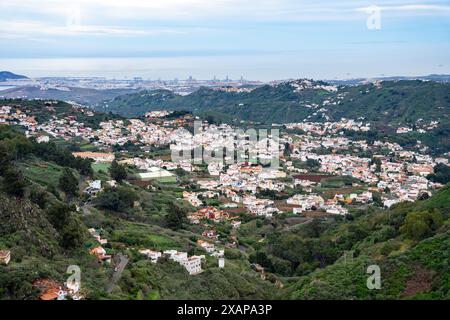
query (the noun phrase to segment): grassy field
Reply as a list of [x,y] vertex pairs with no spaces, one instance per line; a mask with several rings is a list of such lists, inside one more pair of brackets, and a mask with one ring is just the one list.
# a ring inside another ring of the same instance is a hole
[[178,238],[176,237],[172,237],[168,234],[157,234],[150,226],[143,224],[125,222],[119,226],[119,228],[113,231],[111,239],[112,242],[118,242],[126,244],[128,246],[133,246],[149,248],[158,250],[177,249],[181,248],[180,243],[177,242]]
[[50,162],[37,161],[33,160],[28,160],[30,161],[25,162],[20,165],[25,177],[38,183],[44,186],[53,185],[57,185],[62,171],[62,167]]
[[109,168],[110,168],[110,164],[106,163],[94,163],[93,162],[92,167],[94,171],[94,172],[98,173],[99,171],[108,172]]
[[83,151],[96,151],[97,149],[94,145],[87,143],[83,143],[80,145],[80,149]]

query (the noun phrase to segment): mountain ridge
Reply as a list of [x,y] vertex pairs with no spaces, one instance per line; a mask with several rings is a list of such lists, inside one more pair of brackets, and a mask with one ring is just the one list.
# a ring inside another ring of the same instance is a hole
[[0,71],[0,83],[1,81],[12,80],[23,79],[27,79],[29,78],[23,75],[19,75],[8,71]]

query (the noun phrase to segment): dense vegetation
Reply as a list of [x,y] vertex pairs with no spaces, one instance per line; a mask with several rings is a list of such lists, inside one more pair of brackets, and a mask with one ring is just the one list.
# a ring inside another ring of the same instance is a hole
[[[68,276],[66,272],[68,265],[78,265],[82,271],[82,289],[88,299],[217,299],[221,298],[236,299],[261,299],[273,297],[273,284],[262,280],[250,267],[250,263],[240,255],[234,255],[226,270],[218,269],[216,258],[207,257],[204,273],[195,277],[188,276],[184,268],[173,262],[164,259],[156,265],[137,252],[137,248],[174,249],[186,251],[190,254],[206,254],[195,245],[199,235],[189,230],[186,219],[187,205],[179,200],[183,188],[156,185],[153,191],[133,186],[123,180],[117,188],[106,188],[90,203],[83,204],[82,186],[86,186],[86,179],[100,179],[104,182],[112,177],[105,172],[86,172],[93,177],[85,175],[86,167],[79,164],[68,150],[46,143],[37,144],[9,126],[0,126],[0,163],[2,167],[0,174],[0,249],[11,249],[11,262],[6,266],[0,265],[0,299],[37,299],[40,293],[32,284],[37,280],[48,278],[63,283]],[[113,266],[98,263],[97,259],[88,252],[97,244],[87,231],[88,227],[101,230],[101,236],[109,241],[104,246],[109,254],[125,253],[130,260],[120,280],[109,294],[107,290],[113,275]],[[115,163],[110,175],[123,174],[121,166]]]
[[[120,96],[112,100],[103,110],[109,111],[130,117],[141,115],[148,111],[165,109],[174,110],[189,110],[197,113],[212,112],[217,115],[221,114],[224,120],[230,119],[254,121],[268,123],[281,123],[301,121],[308,116],[321,120],[321,115],[314,116],[317,110],[309,107],[313,104],[321,105],[327,100],[338,104],[326,106],[332,119],[337,120],[343,117],[354,119],[361,117],[374,122],[398,124],[411,124],[420,118],[426,121],[436,120],[449,123],[450,95],[450,84],[437,82],[411,81],[385,81],[380,84],[368,84],[353,86],[341,86],[337,92],[332,92],[319,88],[306,88],[302,90],[297,90],[288,82],[273,86],[266,85],[257,88],[250,92],[233,93],[204,88],[186,96],[180,96],[166,90],[148,91]],[[320,85],[324,83],[313,82],[314,85]]]
[[[75,211],[75,207],[61,200],[61,192],[74,193],[78,191],[78,179],[74,182],[74,177],[83,174],[90,162],[77,160],[66,151],[49,144],[50,148],[45,148],[34,141],[26,139],[23,135],[6,126],[0,126],[0,247],[10,249],[13,253],[12,262],[7,266],[1,266],[0,279],[0,298],[5,299],[35,299],[39,293],[31,284],[37,279],[49,277],[58,281],[64,281],[67,266],[75,264],[81,266],[86,272],[86,289],[94,293],[105,278],[105,273],[98,267],[94,258],[88,255],[83,246],[87,238],[87,232],[86,228]],[[53,164],[60,169],[60,186],[64,188],[58,191],[56,183],[51,185],[51,179],[46,179],[47,186],[30,179],[31,172],[24,172],[20,164],[30,159],[40,159],[42,166],[48,159],[52,159],[67,167],[63,167]]]
[[[337,259],[323,269],[318,269],[292,282],[288,288],[285,297],[293,299],[365,299],[432,298],[447,299],[450,295],[450,281],[448,270],[448,264],[450,237],[450,186],[447,186],[430,199],[414,203],[402,203],[385,212],[356,212],[354,218],[321,231],[317,241],[331,241],[321,252],[313,254],[315,263],[326,262],[326,258]],[[281,253],[283,257],[299,263],[300,273],[309,268],[310,261],[302,261],[289,250],[291,244],[288,239],[298,237],[298,234],[283,235],[271,251],[276,255]],[[369,265],[377,265],[381,268],[381,290],[367,290],[366,281],[369,276],[366,271]],[[305,242],[304,238],[297,241]],[[309,251],[310,255],[316,251]],[[296,255],[300,250],[295,250]],[[353,254],[345,256],[349,252]],[[312,227],[307,227],[304,231]]]
[[267,85],[257,88],[251,92],[237,93],[218,91],[206,88],[201,88],[188,96],[180,96],[166,90],[146,91],[136,94],[120,96],[109,102],[107,107],[101,111],[109,111],[129,117],[135,117],[149,111],[165,109],[174,110],[186,110],[214,117],[218,120],[227,122],[242,120],[257,121],[269,123],[275,123],[301,120],[309,114],[309,110],[304,105],[313,102],[320,103],[329,94],[324,90],[309,89],[299,92],[294,92],[294,88],[287,84],[282,84],[275,87]]

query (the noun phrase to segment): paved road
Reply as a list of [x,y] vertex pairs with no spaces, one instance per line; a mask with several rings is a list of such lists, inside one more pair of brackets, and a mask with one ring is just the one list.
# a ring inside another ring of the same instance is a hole
[[117,270],[114,274],[107,287],[107,293],[111,293],[114,288],[119,280],[120,280],[122,273],[126,266],[129,261],[128,257],[124,255],[120,254],[118,254],[119,260],[119,264],[116,266]]

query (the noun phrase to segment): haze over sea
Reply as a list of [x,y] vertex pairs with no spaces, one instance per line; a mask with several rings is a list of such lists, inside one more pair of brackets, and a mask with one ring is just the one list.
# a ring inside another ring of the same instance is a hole
[[[191,76],[197,79],[211,79],[215,76],[219,79],[239,79],[242,75],[245,79],[267,81],[280,79],[299,78],[330,79],[343,79],[363,77],[395,76],[400,75],[409,76],[450,73],[450,69],[434,63],[415,63],[409,59],[393,59],[384,69],[375,64],[371,64],[365,55],[348,56],[344,53],[334,52],[333,60],[323,60],[323,56],[313,60],[309,52],[309,59],[303,59],[300,52],[285,52],[284,53],[250,54],[194,56],[169,56],[116,58],[22,58],[18,59],[6,58],[0,59],[0,69],[22,74],[32,78],[39,77],[104,77],[110,79],[131,79],[135,77],[141,77],[145,79],[185,79]],[[336,57],[341,63],[335,63]]]

